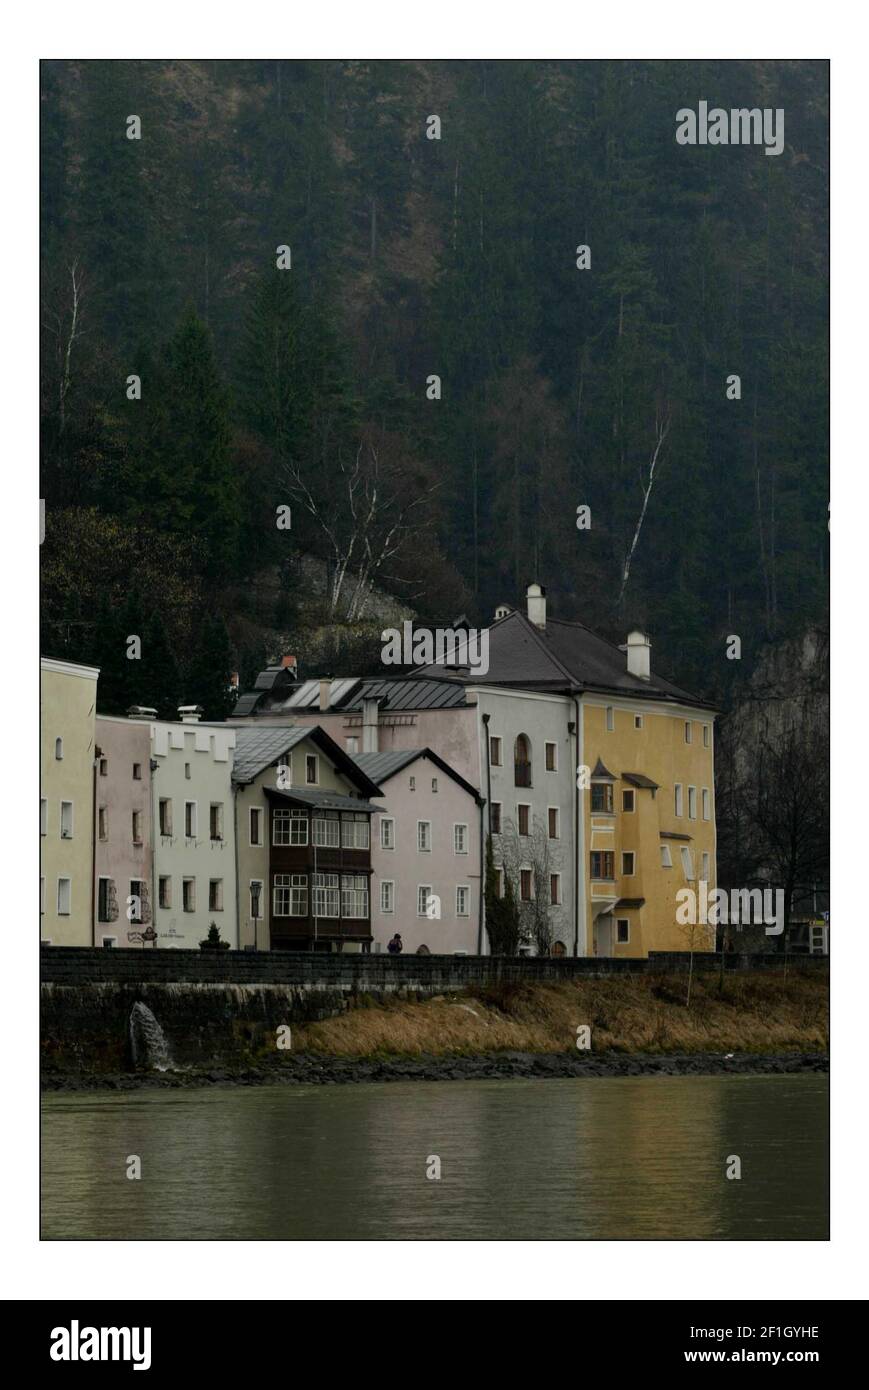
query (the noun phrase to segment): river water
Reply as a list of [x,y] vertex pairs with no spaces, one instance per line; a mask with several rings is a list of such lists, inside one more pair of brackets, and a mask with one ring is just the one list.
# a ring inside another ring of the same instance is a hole
[[[827,1235],[827,1076],[806,1075],[483,1081],[64,1094],[46,1096],[43,1103],[43,1237],[47,1239],[472,1239],[825,1239]],[[131,1154],[141,1159],[141,1179],[126,1176]],[[742,1162],[740,1180],[725,1177],[734,1156]]]

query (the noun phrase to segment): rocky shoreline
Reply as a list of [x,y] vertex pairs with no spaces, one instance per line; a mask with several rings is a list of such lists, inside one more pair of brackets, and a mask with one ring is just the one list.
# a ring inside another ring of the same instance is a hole
[[373,1082],[616,1077],[712,1075],[766,1075],[826,1073],[830,1067],[826,1053],[749,1054],[711,1054],[542,1053],[503,1052],[477,1056],[345,1057],[309,1054],[285,1054],[243,1066],[169,1070],[162,1072],[103,1073],[79,1071],[44,1070],[41,1084],[44,1092],[195,1088],[221,1086],[304,1085],[356,1084]]

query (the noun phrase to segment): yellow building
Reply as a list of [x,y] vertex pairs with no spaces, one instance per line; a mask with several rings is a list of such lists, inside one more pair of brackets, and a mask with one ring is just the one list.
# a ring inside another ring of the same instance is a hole
[[98,669],[43,657],[41,664],[41,790],[40,813],[41,851],[40,888],[41,940],[54,945],[90,946],[93,941],[94,794],[95,718]]

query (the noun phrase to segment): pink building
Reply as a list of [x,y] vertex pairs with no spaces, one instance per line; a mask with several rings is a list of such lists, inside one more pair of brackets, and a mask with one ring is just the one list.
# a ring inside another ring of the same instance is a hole
[[152,877],[150,723],[97,715],[96,722],[95,829],[94,944],[125,947],[141,945],[141,931],[152,923]]
[[354,760],[383,791],[383,813],[372,819],[371,856],[371,911],[372,951],[384,953],[395,934],[400,934],[404,954],[425,949],[432,954],[479,953],[483,950],[481,860],[482,814],[483,801],[472,786],[429,748],[358,754]]

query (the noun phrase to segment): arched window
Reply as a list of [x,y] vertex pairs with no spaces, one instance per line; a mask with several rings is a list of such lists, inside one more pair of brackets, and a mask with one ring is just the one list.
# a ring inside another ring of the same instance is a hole
[[525,734],[519,734],[515,740],[514,749],[515,785],[522,787],[531,787],[531,748],[529,740]]
[[57,737],[55,741],[55,756],[56,760],[63,760],[63,740],[61,737]]

